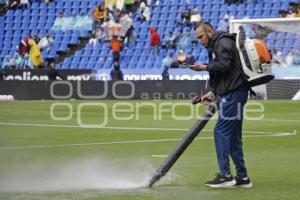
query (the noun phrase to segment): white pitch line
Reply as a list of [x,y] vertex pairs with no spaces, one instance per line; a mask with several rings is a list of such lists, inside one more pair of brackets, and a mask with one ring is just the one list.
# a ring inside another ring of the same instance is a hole
[[165,158],[169,155],[151,155],[151,157],[158,158]]
[[[16,110],[4,109],[0,109],[0,114],[4,112],[6,112],[6,114],[4,115],[11,114],[22,114],[26,113],[31,115],[34,113],[49,115],[49,111],[43,110]],[[256,120],[246,120],[249,121],[262,121],[279,122],[284,122],[299,123],[300,121],[300,120],[294,119],[284,119],[266,118],[262,118],[264,119]],[[97,115],[100,113],[94,112],[82,112],[84,114],[93,115]],[[142,118],[146,117],[154,119],[153,118],[154,116],[152,115],[142,115]],[[70,114],[69,112],[61,111],[56,111],[57,113],[66,114]],[[164,115],[164,118],[172,118],[172,115]],[[77,114],[77,112],[73,110],[73,114]],[[213,118],[210,120],[217,120],[217,118]]]
[[[0,147],[0,150],[9,150],[28,149],[34,149],[53,148],[62,148],[67,147],[86,146],[105,145],[123,144],[127,144],[146,143],[167,142],[176,141],[180,141],[182,138],[169,138],[165,139],[159,139],[141,140],[121,141],[109,142],[89,143],[68,144],[56,145],[47,145],[27,146],[14,146]],[[296,135],[296,130],[293,131],[295,132],[290,133],[286,132],[278,133],[276,133],[272,135],[268,134],[269,135],[254,135],[242,136],[245,138],[249,138],[268,137],[278,137],[291,136]],[[209,140],[214,138],[212,137],[198,137],[194,139],[197,140]]]
[[[146,127],[117,127],[105,126],[101,127],[89,126],[67,125],[53,124],[42,124],[22,123],[18,123],[4,122],[0,122],[0,125],[15,126],[23,126],[42,127],[46,127],[65,128],[78,128],[97,129],[103,129],[122,130],[135,130],[154,131],[186,131],[190,129],[184,128],[166,128]],[[244,133],[264,134],[274,134],[278,132],[276,132],[256,131],[243,130]],[[208,129],[204,129],[201,131],[211,132],[214,130]]]
[[185,131],[189,129],[177,128],[161,128],[143,127],[120,127],[100,126],[87,126],[69,125],[50,124],[40,124],[22,123],[12,123],[0,122],[0,125],[17,126],[23,126],[42,127],[50,127],[69,128],[78,128],[97,129],[106,129],[125,130],[147,130],[151,131],[155,130],[160,131]]

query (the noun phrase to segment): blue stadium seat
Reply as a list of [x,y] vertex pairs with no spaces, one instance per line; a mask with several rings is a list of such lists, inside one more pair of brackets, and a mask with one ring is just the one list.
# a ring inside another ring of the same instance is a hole
[[268,2],[264,2],[263,10],[264,9],[265,10],[269,10],[267,9],[271,10],[272,8],[272,4],[269,0]]
[[257,18],[261,18],[262,14],[262,11],[261,10],[257,10],[254,12],[254,16],[252,17]]
[[246,8],[246,10],[253,10],[254,8],[254,3],[250,2],[251,3],[247,3]]
[[96,62],[96,64],[95,68],[98,69],[102,69],[103,67],[103,63],[101,62]]
[[154,65],[154,63],[152,62],[147,62],[145,66],[146,69],[152,69]]
[[284,45],[284,39],[278,39],[275,43],[274,47],[280,49],[278,48],[282,48]]
[[60,52],[66,52],[68,49],[68,42],[62,42],[59,47],[58,50]]

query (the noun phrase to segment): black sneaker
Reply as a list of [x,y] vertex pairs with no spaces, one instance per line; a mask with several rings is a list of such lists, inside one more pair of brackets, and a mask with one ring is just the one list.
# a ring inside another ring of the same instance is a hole
[[238,187],[249,188],[253,187],[253,184],[251,182],[249,177],[243,178],[242,178],[238,176],[236,176],[235,178],[236,182],[236,185],[235,183],[234,187]]
[[232,175],[231,175],[227,177],[219,173],[214,179],[205,183],[206,186],[213,188],[229,188],[235,185],[236,184],[236,180],[234,179]]

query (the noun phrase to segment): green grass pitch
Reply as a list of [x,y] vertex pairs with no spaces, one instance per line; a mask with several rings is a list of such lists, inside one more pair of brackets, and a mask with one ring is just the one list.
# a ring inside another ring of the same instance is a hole
[[[198,114],[205,112],[206,106],[191,107],[188,101],[111,101],[102,101],[30,101],[0,102],[0,199],[36,199],[40,200],[49,199],[113,199],[117,200],[154,199],[165,199],[180,200],[184,199],[261,200],[279,200],[283,199],[296,200],[300,199],[300,102],[288,101],[248,101],[247,117],[244,121],[244,146],[245,158],[248,171],[254,185],[252,189],[225,189],[213,190],[205,186],[204,182],[212,178],[217,171],[216,159],[212,131],[216,119],[211,120],[203,131],[171,169],[170,173],[163,182],[151,189],[143,187],[149,177],[162,162],[167,154],[175,147],[179,140],[192,125]],[[231,164],[233,174],[236,172]]]

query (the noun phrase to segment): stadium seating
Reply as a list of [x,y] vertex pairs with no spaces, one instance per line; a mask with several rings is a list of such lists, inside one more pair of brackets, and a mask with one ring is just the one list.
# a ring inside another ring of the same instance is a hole
[[[248,0],[241,4],[226,5],[223,0],[161,0],[159,6],[152,6],[152,16],[151,21],[142,23],[135,19],[134,26],[137,37],[136,43],[124,48],[121,54],[121,67],[134,69],[137,68],[160,68],[162,58],[167,54],[167,50],[161,50],[158,57],[152,56],[150,50],[148,28],[153,26],[158,28],[163,41],[170,30],[175,34],[182,28],[175,21],[180,19],[180,14],[188,8],[193,10],[196,9],[201,13],[203,20],[209,21],[218,29],[219,22],[224,16],[226,11],[230,11],[236,18],[240,18],[246,15],[250,18],[259,18],[278,17],[280,9],[287,9],[291,0],[264,0],[260,1]],[[99,3],[105,1],[93,0],[85,1],[75,0],[71,1],[67,0],[56,0],[47,5],[41,0],[35,0],[28,9],[8,10],[6,14],[0,17],[0,62],[1,64],[5,56],[14,54],[19,43],[24,36],[39,31],[42,37],[48,30],[50,32],[56,17],[59,12],[79,14],[83,12],[90,14],[95,6]],[[112,57],[108,43],[95,44],[95,46],[88,44],[83,48],[76,51],[74,55],[66,58],[56,66],[57,68],[70,69],[84,68],[99,69],[111,67]],[[54,59],[59,52],[67,52],[69,45],[76,45],[79,41],[80,36],[88,36],[88,31],[70,31],[58,31],[51,33],[55,40],[53,48],[48,52],[43,52],[43,57],[47,59]],[[288,49],[294,45],[299,46],[299,41],[294,40],[292,35],[281,33],[268,34],[267,40],[268,44],[286,54]],[[192,50],[195,58],[203,62],[207,62],[207,54],[201,45],[196,45]],[[274,44],[270,41],[276,41]]]

